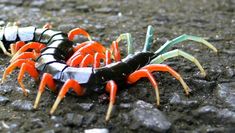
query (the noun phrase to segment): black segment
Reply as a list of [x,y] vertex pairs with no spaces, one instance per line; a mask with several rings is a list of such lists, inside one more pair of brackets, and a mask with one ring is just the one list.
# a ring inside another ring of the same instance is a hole
[[122,62],[113,63],[104,67],[100,68],[94,69],[94,72],[97,78],[96,79],[96,84],[103,83],[104,83],[110,80],[113,80],[118,83],[123,83],[125,82],[128,75],[129,75],[138,69],[139,69],[149,63],[150,59],[154,54],[154,53],[147,52],[145,53],[137,53],[133,55],[131,55],[122,60]]
[[154,53],[149,52],[145,52],[143,53],[136,53],[135,55],[131,56],[129,56],[123,59],[122,61],[126,63],[130,67],[133,72],[138,69],[144,66],[149,63],[152,56],[154,56]]

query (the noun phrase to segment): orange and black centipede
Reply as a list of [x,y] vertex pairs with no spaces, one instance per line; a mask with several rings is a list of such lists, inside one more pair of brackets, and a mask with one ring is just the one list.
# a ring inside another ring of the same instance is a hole
[[[168,52],[167,50],[174,45],[184,41],[190,40],[202,43],[217,52],[215,47],[205,40],[199,37],[187,35],[182,35],[172,40],[168,41],[155,52],[150,52],[150,48],[152,44],[153,36],[153,29],[150,25],[147,31],[146,42],[142,51],[140,52],[133,52],[131,35],[128,33],[122,34],[114,41],[112,43],[110,49],[106,48],[101,44],[92,40],[89,34],[84,30],[80,28],[76,28],[72,30],[67,34],[60,31],[56,31],[46,27],[43,28],[27,27],[20,28],[16,26],[12,26],[8,27],[0,27],[0,45],[2,50],[5,54],[12,55],[11,63],[5,70],[1,81],[4,82],[7,75],[11,73],[15,68],[19,67],[20,69],[18,81],[25,95],[28,94],[22,81],[23,77],[26,72],[36,80],[40,80],[38,92],[35,102],[34,108],[37,108],[40,98],[46,87],[53,91],[58,91],[59,93],[57,98],[50,112],[52,114],[56,109],[59,103],[70,89],[78,95],[82,95],[86,93],[95,92],[106,92],[110,93],[110,99],[108,110],[106,116],[106,120],[109,120],[113,105],[115,101],[116,93],[120,84],[132,84],[144,77],[149,79],[155,90],[157,105],[160,105],[160,100],[158,86],[151,72],[162,71],[166,71],[173,75],[182,85],[187,96],[189,94],[190,90],[180,75],[170,67],[160,63],[169,58],[177,56],[183,56],[196,64],[200,69],[202,74],[206,75],[204,70],[196,58],[189,54],[180,50],[176,49]],[[128,43],[128,56],[122,59],[121,58],[120,51],[118,47],[118,43],[125,38]],[[73,40],[76,35],[82,35],[88,38],[88,40],[81,43],[75,43]]]

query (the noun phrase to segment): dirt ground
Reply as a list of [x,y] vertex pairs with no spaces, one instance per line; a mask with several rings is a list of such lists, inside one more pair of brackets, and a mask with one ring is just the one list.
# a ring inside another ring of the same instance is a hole
[[[135,51],[139,51],[143,48],[147,26],[152,25],[155,30],[152,52],[156,51],[159,47],[167,41],[184,34],[194,35],[203,37],[218,49],[218,53],[214,53],[212,50],[201,44],[189,41],[176,45],[171,49],[180,49],[189,53],[196,57],[206,70],[208,76],[204,77],[200,76],[198,68],[191,62],[181,57],[170,59],[164,62],[179,72],[192,90],[192,92],[189,97],[185,97],[182,87],[178,81],[166,73],[156,73],[154,74],[159,84],[161,101],[161,105],[158,109],[155,104],[155,94],[151,85],[147,79],[143,79],[134,85],[126,86],[119,91],[113,113],[109,122],[105,122],[105,116],[108,105],[108,101],[104,95],[95,93],[88,96],[78,97],[79,96],[68,95],[59,106],[54,115],[49,115],[49,111],[55,100],[57,94],[47,91],[43,94],[38,109],[34,110],[32,107],[37,93],[38,83],[36,83],[27,75],[24,81],[29,91],[29,96],[25,97],[22,93],[17,82],[17,78],[18,70],[14,71],[0,87],[0,132],[43,132],[47,133],[62,132],[80,132],[89,131],[94,128],[103,129],[102,131],[117,132],[234,132],[235,118],[235,36],[235,17],[234,13],[235,5],[235,0],[199,0],[195,1],[181,0],[133,0],[107,1],[109,0],[93,1],[83,0],[79,1],[73,0],[35,0],[31,1],[22,0],[16,1],[0,0],[0,25],[3,26],[8,22],[19,22],[22,27],[29,26],[41,27],[47,22],[52,22],[54,30],[58,30],[66,32],[76,27],[80,27],[85,29],[91,34],[93,39],[100,42],[108,47],[121,33],[131,33],[134,40]],[[5,68],[9,63],[10,57],[0,53],[0,73],[1,77]],[[120,46],[123,58],[127,55],[125,43],[121,43]],[[149,110],[140,107],[141,104],[145,105]]]

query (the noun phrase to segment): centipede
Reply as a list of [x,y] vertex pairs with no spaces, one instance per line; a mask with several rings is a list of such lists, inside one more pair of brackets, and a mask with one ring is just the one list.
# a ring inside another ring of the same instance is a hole
[[[92,93],[109,93],[109,102],[107,111],[105,117],[106,122],[110,119],[111,114],[116,98],[117,92],[122,84],[133,84],[142,78],[147,78],[151,83],[154,89],[156,97],[156,105],[160,106],[160,94],[158,85],[153,75],[154,72],[167,72],[169,73],[180,82],[186,95],[190,94],[191,90],[183,79],[181,75],[168,65],[162,63],[166,60],[174,57],[181,56],[194,63],[199,69],[202,75],[205,76],[206,72],[196,58],[190,54],[178,49],[168,50],[173,46],[185,41],[193,41],[199,44],[203,44],[217,53],[217,50],[214,46],[203,38],[195,36],[184,34],[165,43],[158,49],[152,53],[151,47],[153,43],[154,35],[154,29],[150,24],[147,29],[145,44],[143,46],[143,50],[138,52],[134,51],[132,38],[130,33],[124,33],[117,37],[117,39],[112,42],[109,48],[96,41],[93,41],[89,33],[81,28],[75,28],[67,33],[60,31],[53,30],[48,25],[41,28],[37,28],[32,26],[28,27],[19,27],[15,25],[9,25],[11,26],[0,27],[0,46],[4,54],[11,56],[10,65],[5,68],[1,81],[1,85],[6,80],[7,76],[13,72],[17,68],[19,68],[18,82],[25,96],[28,96],[27,90],[23,82],[24,75],[27,73],[33,78],[40,81],[36,98],[34,105],[35,110],[39,105],[40,99],[46,88],[54,92],[59,93],[49,113],[53,114],[67,93],[72,92],[79,96]],[[121,51],[118,44],[122,41],[127,43],[127,55],[125,58],[121,58]],[[83,36],[88,39],[78,43],[74,40],[78,35]]]

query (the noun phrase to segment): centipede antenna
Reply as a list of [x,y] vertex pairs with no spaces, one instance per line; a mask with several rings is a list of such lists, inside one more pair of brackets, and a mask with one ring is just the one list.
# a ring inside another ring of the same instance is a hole
[[133,43],[132,37],[130,33],[125,33],[123,34],[122,34],[118,37],[116,41],[119,42],[122,40],[126,40],[127,42],[127,48],[128,56],[130,54],[134,54]]
[[152,26],[150,24],[147,29],[146,38],[144,47],[142,51],[144,52],[149,51],[152,45],[153,41],[154,30]]
[[168,41],[155,52],[155,54],[161,54],[165,53],[168,49],[176,44],[180,43],[181,42],[189,40],[193,41],[198,42],[205,45],[211,49],[215,52],[217,52],[217,49],[210,43],[204,39],[200,37],[188,35],[186,34],[184,34],[172,40]]

